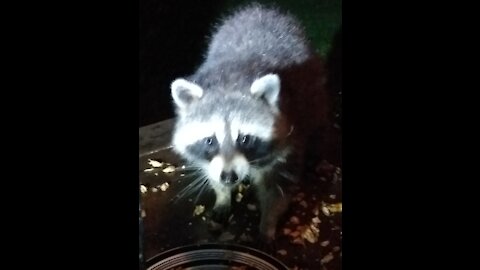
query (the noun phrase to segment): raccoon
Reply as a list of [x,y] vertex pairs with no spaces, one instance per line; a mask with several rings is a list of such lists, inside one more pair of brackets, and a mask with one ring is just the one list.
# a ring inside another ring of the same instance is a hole
[[325,75],[323,62],[315,53],[308,42],[304,31],[297,19],[275,7],[266,7],[256,3],[238,10],[223,20],[212,36],[204,61],[192,75],[174,80],[171,84],[171,93],[176,113],[176,120],[173,136],[174,150],[188,161],[201,169],[216,195],[216,201],[213,208],[213,213],[224,213],[230,210],[232,192],[241,181],[249,180],[256,191],[261,213],[259,231],[264,240],[269,242],[274,239],[278,221],[288,208],[290,198],[289,187],[296,184],[302,176],[306,151],[309,139],[319,139],[316,134],[328,125],[328,94],[324,91]]

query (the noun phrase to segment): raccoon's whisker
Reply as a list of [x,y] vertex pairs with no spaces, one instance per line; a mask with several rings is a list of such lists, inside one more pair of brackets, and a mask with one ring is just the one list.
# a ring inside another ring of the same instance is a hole
[[288,180],[291,182],[295,183],[298,181],[296,181],[294,176],[290,173],[285,171],[281,171],[277,173],[279,174],[279,175]]
[[197,166],[186,166],[181,170],[186,171],[190,171],[201,170],[201,167]]
[[194,204],[197,204],[198,200],[205,189],[208,185],[208,178],[206,178],[203,183],[201,187],[199,192],[198,193],[195,199]]
[[174,202],[176,202],[180,199],[191,194],[196,190],[202,186],[205,180],[205,177],[200,176],[189,184],[179,192],[178,193],[172,200],[174,200]]
[[284,193],[284,192],[282,188],[277,184],[276,185],[276,186],[280,192],[283,198],[284,196],[285,198]]
[[271,158],[271,155],[267,155],[267,156],[256,159],[249,161],[250,164],[252,164],[256,165],[261,162],[267,160]]
[[188,194],[188,195],[192,193],[195,189],[201,185],[201,182],[196,180],[196,181],[190,184],[179,192],[177,196],[178,197],[183,197],[183,196]]

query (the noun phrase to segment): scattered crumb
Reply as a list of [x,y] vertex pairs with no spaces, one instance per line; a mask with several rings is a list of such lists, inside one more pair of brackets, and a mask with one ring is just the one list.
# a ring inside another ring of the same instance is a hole
[[339,246],[335,246],[335,248],[334,246],[332,250],[335,252],[336,252],[340,251],[340,247]]
[[253,238],[249,235],[245,233],[242,233],[242,235],[240,235],[239,239],[244,242],[253,242]]
[[304,207],[305,208],[309,207],[308,206],[307,202],[304,200],[303,199],[300,203],[300,205]]
[[256,205],[254,204],[247,204],[247,208],[252,211],[256,211],[257,209]]
[[171,165],[162,170],[164,173],[171,173],[175,172],[176,168],[175,170],[175,166]]
[[205,216],[203,216],[200,218],[204,221],[206,221],[206,220]]
[[162,167],[164,163],[163,162],[155,161],[157,160],[148,159],[148,164],[153,167],[157,168]]
[[152,190],[151,191],[155,193],[156,192],[158,192],[158,189],[154,187],[150,189]]
[[325,247],[329,245],[331,243],[327,240],[322,242],[319,244],[323,247]]
[[179,175],[182,177],[186,175],[183,173]]
[[290,218],[290,222],[296,225],[300,223],[300,222],[298,218],[299,217],[293,216]]
[[197,216],[203,213],[205,209],[206,208],[202,205],[197,205],[194,210],[194,216]]
[[222,242],[224,241],[228,241],[233,240],[235,239],[235,235],[234,235],[231,233],[227,231],[225,232],[224,232],[220,235],[218,240]]
[[283,256],[287,255],[287,251],[283,249],[279,250],[278,249],[277,253]]
[[144,185],[140,185],[140,190],[142,193],[146,193],[148,190],[146,186]]
[[334,257],[332,253],[331,252],[329,253],[321,259],[321,264],[325,264],[331,261],[331,259],[332,261]]
[[294,238],[298,237],[301,233],[300,231],[294,231],[290,233],[290,236]]
[[162,191],[166,191],[167,190],[169,186],[168,182],[166,182],[159,186],[159,187]]
[[235,197],[236,202],[241,202],[241,201],[243,197],[242,193],[237,193],[236,198]]
[[315,207],[312,211],[312,213],[316,216],[320,215],[319,214],[319,210],[318,207]]
[[290,243],[295,244],[306,246],[305,245],[305,243],[303,239],[299,237],[297,238],[296,238]]
[[330,196],[329,194],[329,198],[334,199],[336,198],[336,195],[335,194],[331,194]]
[[315,227],[309,226],[310,227],[306,227],[304,231],[302,233],[302,238],[306,239],[308,242],[312,243],[312,244],[317,242],[318,241],[319,231]]
[[342,203],[340,203],[342,202],[338,203],[327,205],[327,209],[328,208],[330,212],[334,213],[338,213],[342,212]]
[[339,179],[338,175],[335,173],[334,175],[333,173],[332,182],[335,183],[339,180]]
[[191,226],[192,224],[192,222],[189,222],[188,225]]
[[145,171],[143,172],[150,172],[155,170],[152,168],[148,168],[143,170]]
[[142,218],[146,217],[146,213],[145,210],[142,209],[141,212],[141,216]]
[[322,206],[322,208],[321,208],[324,215],[326,216],[330,216],[330,212],[328,208],[326,206]]
[[321,221],[317,216],[313,218],[312,217],[312,221],[314,224],[318,224],[322,222]]

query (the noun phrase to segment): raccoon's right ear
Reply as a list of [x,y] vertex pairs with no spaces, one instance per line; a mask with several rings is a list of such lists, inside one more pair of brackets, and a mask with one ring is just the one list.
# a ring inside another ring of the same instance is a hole
[[257,79],[253,82],[251,86],[250,91],[252,95],[259,98],[263,98],[267,101],[270,106],[275,107],[277,106],[277,102],[279,97],[280,87],[280,77],[276,74],[269,74]]
[[171,83],[171,94],[177,106],[182,109],[186,108],[190,104],[195,101],[201,98],[203,94],[203,89],[198,85],[194,83],[188,81],[184,79],[177,79]]

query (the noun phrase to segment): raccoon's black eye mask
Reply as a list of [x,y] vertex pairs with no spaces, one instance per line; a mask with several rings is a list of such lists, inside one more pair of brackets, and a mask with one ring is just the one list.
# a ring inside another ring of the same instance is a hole
[[249,135],[240,134],[237,139],[237,149],[244,154],[248,161],[259,161],[268,157],[272,152],[272,143],[263,140],[255,136]]
[[218,154],[219,152],[219,144],[215,136],[211,136],[198,141],[195,143],[187,147],[187,151],[200,158],[208,160],[212,160],[214,156]]
[[[244,155],[247,160],[257,165],[268,164],[271,160],[273,147],[273,143],[265,141],[255,136],[250,135],[246,135],[240,134],[236,141],[236,149]],[[202,159],[208,160],[212,160],[215,156],[219,154],[220,150],[220,146],[215,136],[211,136],[200,140],[193,144],[187,147],[187,151],[196,156]]]

